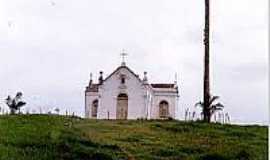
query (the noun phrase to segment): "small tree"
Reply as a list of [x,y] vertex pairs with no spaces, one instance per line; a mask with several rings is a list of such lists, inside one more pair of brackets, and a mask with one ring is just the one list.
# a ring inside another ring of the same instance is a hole
[[19,109],[27,103],[25,101],[24,103],[21,99],[23,94],[21,93],[23,92],[17,92],[16,96],[13,98],[12,99],[10,95],[8,95],[8,97],[6,99],[6,103],[10,110],[10,114],[15,114],[17,110],[21,110]]
[[[214,96],[210,98],[209,105],[208,109],[210,114],[207,118],[207,122],[210,122],[211,120],[212,114],[213,116],[215,112],[218,111],[223,110],[224,106],[223,104],[219,103],[214,103],[218,100],[216,99],[219,99],[219,96]],[[195,106],[195,107],[199,106],[202,107],[203,111],[205,109],[205,105],[204,103],[200,101],[201,102],[196,103]],[[203,116],[205,116],[204,113]]]
[[60,109],[59,108],[55,108],[54,110],[58,115],[60,111]]

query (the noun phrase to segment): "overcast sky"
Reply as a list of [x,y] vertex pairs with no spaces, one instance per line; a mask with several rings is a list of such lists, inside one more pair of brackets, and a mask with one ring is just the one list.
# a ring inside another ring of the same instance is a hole
[[[0,0],[0,105],[5,106],[4,101],[7,95],[15,95],[17,91],[22,91],[27,102],[26,110],[39,112],[39,108],[47,112],[56,107],[60,107],[62,114],[67,110],[82,115],[84,111],[84,90],[89,81],[89,75],[92,71],[96,80],[100,69],[107,75],[120,65],[120,53],[123,48],[128,51],[127,65],[135,72],[142,76],[143,71],[148,71],[148,75],[151,82],[173,83],[176,72],[178,76],[178,82],[180,89],[179,118],[184,119],[184,110],[189,107],[192,111],[195,103],[202,99],[203,69],[203,58],[204,50],[202,40],[204,20],[204,0],[191,0],[41,0]],[[225,112],[229,112],[234,123],[253,123],[266,124],[268,120],[268,51],[268,27],[268,8],[267,0],[213,0],[211,6],[211,25],[212,29],[211,42],[211,91],[213,95],[220,95],[220,100],[225,106]]]

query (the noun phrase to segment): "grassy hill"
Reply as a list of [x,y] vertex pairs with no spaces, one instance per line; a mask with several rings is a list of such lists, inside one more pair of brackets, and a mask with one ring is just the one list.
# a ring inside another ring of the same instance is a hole
[[108,160],[113,159],[117,160],[124,159],[136,160],[144,159],[155,160],[153,159],[168,160],[178,159],[181,160],[238,160],[264,160],[268,159],[268,131],[267,127],[253,126],[243,126],[195,123],[187,123],[176,121],[106,121],[86,120],[61,116],[31,115],[22,115],[18,116],[0,116],[0,160]]

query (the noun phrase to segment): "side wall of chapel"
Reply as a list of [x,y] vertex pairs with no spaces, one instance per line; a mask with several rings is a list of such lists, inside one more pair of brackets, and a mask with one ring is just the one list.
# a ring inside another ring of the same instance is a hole
[[161,102],[164,101],[168,102],[169,108],[169,117],[172,117],[174,120],[176,117],[176,110],[178,106],[178,97],[177,93],[175,93],[168,91],[155,91],[153,97],[153,102],[151,108],[151,118],[154,119],[158,119],[160,118],[159,111],[159,107]]
[[85,95],[85,117],[88,118],[92,118],[92,105],[95,100],[98,100],[100,104],[100,100],[97,92],[86,92]]

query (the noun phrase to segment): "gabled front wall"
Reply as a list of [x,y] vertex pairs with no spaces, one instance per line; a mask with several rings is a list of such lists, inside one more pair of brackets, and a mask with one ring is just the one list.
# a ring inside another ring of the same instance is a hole
[[[124,93],[128,95],[128,119],[146,118],[146,114],[145,101],[144,97],[145,91],[144,87],[137,77],[130,72],[129,71],[129,70],[123,67],[124,68],[121,68],[107,79],[100,87],[99,89],[100,99],[100,105],[98,111],[97,119],[116,119],[116,114],[117,98],[120,93]],[[121,80],[120,75],[122,74],[126,75],[126,80],[125,84],[126,88],[121,87]]]

